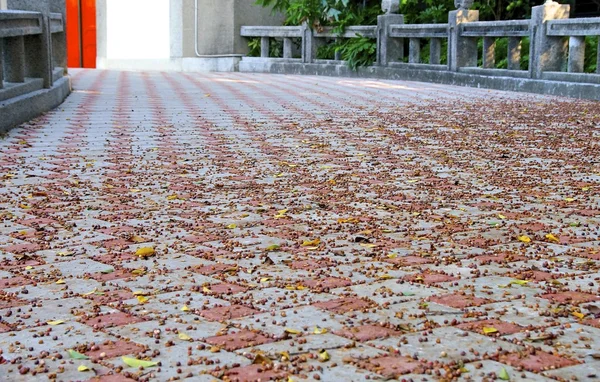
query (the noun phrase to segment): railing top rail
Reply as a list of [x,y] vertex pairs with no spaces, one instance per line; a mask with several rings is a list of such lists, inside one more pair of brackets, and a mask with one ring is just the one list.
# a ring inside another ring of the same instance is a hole
[[21,36],[37,34],[42,34],[42,14],[38,12],[34,12],[13,10],[2,10],[0,13],[0,38]]
[[530,32],[531,20],[509,20],[507,21],[487,21],[469,22],[461,24],[460,29],[461,36],[468,37],[522,37],[529,36]]
[[51,33],[56,33],[65,31],[64,30],[64,24],[62,14],[58,13],[51,13],[49,14],[50,24],[50,29]]
[[585,36],[600,35],[600,17],[596,17],[592,18],[581,18],[571,19],[551,20],[547,21],[547,35],[552,36]]
[[302,26],[241,26],[241,36],[248,37],[301,37],[302,33]]
[[334,32],[333,28],[329,27],[325,27],[322,31],[315,31],[314,36],[317,37],[334,37],[353,38],[359,35],[370,38],[376,38],[376,30],[377,26],[373,25],[374,26],[369,25],[365,26],[352,26],[346,27],[343,32]]
[[448,23],[440,23],[438,24],[393,24],[389,26],[389,36],[397,38],[448,38]]

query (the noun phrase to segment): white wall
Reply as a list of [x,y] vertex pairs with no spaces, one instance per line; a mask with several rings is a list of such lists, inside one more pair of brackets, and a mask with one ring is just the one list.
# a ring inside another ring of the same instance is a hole
[[107,59],[168,59],[170,55],[170,7],[169,0],[107,0],[107,14],[106,18],[107,26]]

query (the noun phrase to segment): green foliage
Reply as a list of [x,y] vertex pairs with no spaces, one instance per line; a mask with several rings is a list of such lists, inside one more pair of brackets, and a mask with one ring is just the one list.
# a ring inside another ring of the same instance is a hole
[[345,40],[339,49],[342,55],[342,59],[347,61],[350,68],[354,70],[361,66],[369,66],[373,64],[376,58],[376,49],[377,45],[376,40],[364,37],[363,35],[358,37]]
[[596,73],[597,67],[600,63],[600,62],[597,62],[598,52],[598,41],[600,38],[599,36],[586,36],[586,53],[585,58],[584,69],[586,73]]
[[400,6],[400,13],[404,15],[405,19],[405,23],[409,24],[428,23],[446,23],[448,20],[448,12],[455,9],[453,0],[402,0]]
[[[275,38],[270,38],[269,53],[269,57],[281,57],[283,52],[283,41]],[[260,57],[261,53],[261,40],[260,36],[255,38],[250,38],[248,43],[249,49],[248,57]]]

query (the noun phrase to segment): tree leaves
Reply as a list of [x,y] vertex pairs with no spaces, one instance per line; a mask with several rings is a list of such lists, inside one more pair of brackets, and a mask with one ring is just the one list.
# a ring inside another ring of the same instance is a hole
[[82,360],[89,359],[89,357],[72,349],[68,349],[67,351],[71,359]]
[[141,368],[139,367],[146,368],[156,366],[158,365],[158,362],[152,361],[140,360],[135,358],[124,356],[123,355],[122,360],[127,366],[137,368]]

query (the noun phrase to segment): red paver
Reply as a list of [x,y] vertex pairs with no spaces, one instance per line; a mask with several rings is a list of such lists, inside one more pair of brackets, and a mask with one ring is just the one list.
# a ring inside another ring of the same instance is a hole
[[510,253],[499,253],[501,254],[484,255],[478,256],[474,258],[482,265],[492,263],[492,262],[497,263],[505,263],[518,261],[522,261],[528,259],[524,256]]
[[127,325],[132,323],[143,322],[144,319],[127,313],[121,312],[116,312],[99,316],[85,320],[83,323],[92,327],[101,329],[103,328],[117,326]]
[[581,324],[592,326],[600,329],[600,318],[589,318],[582,321]]
[[351,339],[359,341],[368,341],[380,338],[385,338],[393,336],[398,336],[404,333],[396,330],[378,325],[368,325],[370,324],[347,328],[337,331],[333,333]]
[[288,266],[293,269],[314,270],[328,267],[333,264],[328,260],[321,259],[319,260],[308,259],[306,260],[302,260],[292,261]]
[[142,345],[138,344],[134,342],[119,340],[115,342],[109,341],[104,342],[106,343],[97,344],[99,348],[98,350],[90,350],[83,352],[86,355],[92,359],[98,359],[102,353],[105,353],[104,358],[107,359],[121,356],[131,354],[135,354],[146,351],[146,348]]
[[83,296],[83,297],[91,300],[98,305],[102,305],[118,301],[127,300],[131,299],[135,297],[131,291],[127,290],[119,289],[121,290],[114,290],[102,291]]
[[548,353],[538,350],[534,354],[526,353],[521,354],[519,353],[514,353],[503,356],[500,357],[500,362],[505,363],[511,366],[515,366],[522,367],[526,370],[534,372],[540,372],[546,370],[560,368],[579,364],[580,362],[567,358]]
[[286,371],[278,370],[274,370],[272,366],[266,365],[253,365],[255,364],[246,366],[233,368],[226,371],[223,377],[225,381],[238,382],[252,382],[261,381],[282,380],[287,379],[288,373]]
[[267,343],[273,342],[273,339],[269,338],[258,332],[247,330],[240,330],[242,331],[232,332],[224,335],[209,337],[204,340],[205,342],[228,351],[232,351],[248,347],[258,346]]
[[209,276],[214,274],[221,273],[237,272],[238,270],[236,265],[216,263],[218,264],[215,264],[193,268],[192,271],[198,273]]
[[312,289],[331,289],[349,286],[353,283],[349,280],[340,278],[332,277],[327,277],[320,279],[305,279],[298,283]]
[[476,297],[472,295],[456,293],[439,296],[433,296],[429,298],[429,301],[443,305],[459,309],[463,309],[467,307],[475,307],[493,302],[492,300]]
[[406,281],[427,284],[427,285],[446,282],[458,280],[458,279],[452,276],[440,273],[424,272],[425,273],[407,275],[402,278]]
[[138,277],[130,272],[132,271],[124,269],[117,269],[112,272],[106,273],[101,273],[101,272],[90,274],[89,277],[97,281],[103,282],[104,281],[110,281],[120,279],[124,279],[132,277]]
[[387,258],[385,261],[396,264],[400,266],[410,266],[415,265],[428,264],[433,263],[433,259],[417,256],[409,255],[411,256],[406,256],[398,257],[391,259]]
[[109,374],[111,375],[106,375],[96,376],[89,379],[84,382],[131,382],[136,380],[123,376],[125,375],[117,374]]
[[4,279],[0,279],[0,289],[3,289],[23,286],[30,285],[34,284],[34,283],[31,279],[21,276],[17,276],[15,277]]
[[417,372],[422,368],[421,364],[411,358],[400,356],[381,356],[383,357],[373,358],[366,362],[360,362],[359,365],[368,370],[390,378],[397,378],[402,375]]
[[211,293],[218,294],[223,294],[227,295],[239,293],[246,291],[248,288],[241,286],[233,284],[227,283],[221,283],[219,284],[208,285],[207,287]]
[[31,243],[24,243],[22,244],[16,244],[3,247],[0,247],[0,250],[11,253],[18,254],[27,253],[31,254],[41,249],[41,247],[39,244]]
[[520,326],[512,323],[510,323],[496,319],[489,319],[485,320],[469,322],[457,325],[458,328],[475,332],[482,334],[485,334],[483,328],[493,328],[497,330],[497,332],[491,334],[507,335],[516,333],[526,329],[526,328]]
[[566,276],[563,274],[559,274],[542,271],[522,271],[517,273],[512,276],[513,277],[520,280],[525,280],[539,282],[551,280],[560,278]]
[[260,312],[260,311],[241,305],[233,305],[229,306],[216,307],[211,309],[201,311],[199,314],[203,317],[211,321],[221,321],[243,317],[252,315]]
[[3,333],[8,332],[13,330],[9,325],[0,322],[0,333]]
[[342,314],[350,311],[367,309],[375,305],[373,302],[358,298],[354,297],[346,297],[333,300],[325,301],[312,304],[312,306],[330,311],[335,313]]
[[566,292],[561,292],[545,294],[540,297],[550,300],[553,302],[562,303],[567,303],[575,305],[582,303],[596,301],[600,300],[599,296],[587,293],[571,291],[564,291]]

